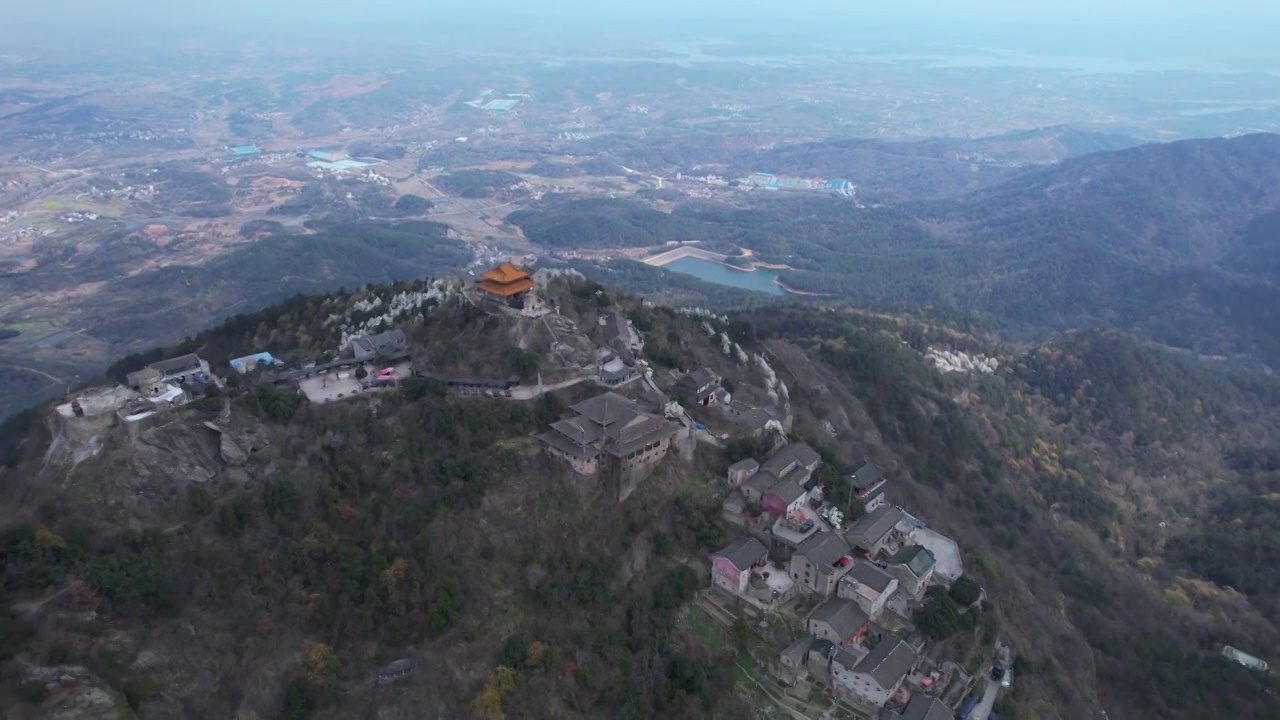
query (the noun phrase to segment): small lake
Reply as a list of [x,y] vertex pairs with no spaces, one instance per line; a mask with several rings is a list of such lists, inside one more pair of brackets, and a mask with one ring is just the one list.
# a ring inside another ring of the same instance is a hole
[[750,272],[732,269],[719,262],[695,257],[684,257],[661,266],[665,269],[697,277],[707,282],[775,295],[784,295],[785,291],[773,282],[781,274],[775,270],[760,268]]

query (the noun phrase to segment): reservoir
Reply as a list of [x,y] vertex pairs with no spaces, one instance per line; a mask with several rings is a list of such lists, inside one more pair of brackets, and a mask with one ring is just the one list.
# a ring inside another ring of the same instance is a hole
[[784,295],[785,291],[773,282],[779,275],[779,271],[763,268],[748,272],[730,268],[719,262],[690,256],[678,259],[661,266],[665,269],[697,277],[707,282],[775,295]]

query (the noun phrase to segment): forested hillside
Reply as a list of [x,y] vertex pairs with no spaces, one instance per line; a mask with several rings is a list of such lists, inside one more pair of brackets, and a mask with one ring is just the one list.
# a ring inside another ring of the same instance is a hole
[[[865,410],[868,427],[884,439],[886,455],[879,459],[910,471],[900,496],[929,517],[941,516],[988,572],[983,579],[998,598],[1002,632],[1019,638],[1014,647],[1026,665],[1003,717],[1048,717],[1052,706],[1072,717],[1088,717],[1076,703],[1096,687],[1097,701],[1114,719],[1197,718],[1206,714],[1261,718],[1280,712],[1275,678],[1246,670],[1215,655],[1223,644],[1271,649],[1280,638],[1280,617],[1272,600],[1274,543],[1265,537],[1272,453],[1280,442],[1280,382],[1208,367],[1124,335],[1093,332],[1073,335],[1025,353],[1000,352],[988,339],[851,311],[820,313],[796,310],[753,314],[750,319],[759,334],[784,337],[810,357],[823,362]],[[919,354],[933,346],[1000,354],[1007,365],[993,376],[936,373]],[[842,413],[829,379],[796,379],[796,385],[824,389],[803,398],[816,413]]]
[[[39,680],[52,672],[75,678],[58,687],[97,688],[116,717],[262,718],[417,717],[432,715],[522,718],[742,717],[750,712],[726,650],[679,630],[681,609],[705,583],[705,554],[729,537],[719,520],[720,476],[730,457],[705,446],[692,466],[667,465],[624,504],[578,493],[545,464],[532,435],[582,395],[570,390],[526,402],[444,396],[435,383],[417,382],[396,393],[314,407],[277,388],[192,403],[182,419],[135,443],[121,436],[79,466],[46,455],[49,439],[40,414],[24,414],[4,427],[0,496],[3,513],[3,702],[26,709],[63,707],[69,696]],[[807,308],[775,308],[735,315],[725,327],[749,352],[766,354],[788,386],[797,417],[794,435],[815,445],[837,473],[870,458],[891,469],[891,497],[961,543],[969,575],[990,594],[984,630],[1013,646],[1018,680],[1000,702],[1001,718],[1076,720],[1104,707],[1113,720],[1277,717],[1277,681],[1222,659],[1224,643],[1266,656],[1280,642],[1270,533],[1280,437],[1280,389],[1275,381],[1200,363],[1121,334],[1088,332],[1027,349],[1005,347],[988,334],[903,316]],[[207,332],[156,356],[198,351],[218,362],[269,342],[288,358],[329,340],[322,318],[351,311],[360,292],[294,300]],[[434,363],[470,368],[505,359],[519,331],[466,305],[445,305],[406,326],[412,344]],[[563,296],[568,314],[619,306],[650,336],[651,352],[683,365],[721,356],[692,319],[588,284]],[[941,374],[924,356],[930,347],[995,356],[1001,367],[993,374]],[[387,688],[371,682],[378,668],[402,656],[416,659],[414,674]],[[230,463],[207,422],[253,447],[247,461]],[[743,388],[754,380],[731,363],[720,371]],[[960,649],[978,640],[961,632],[942,646]],[[123,371],[155,356],[122,362]]]
[[[533,718],[741,717],[746,710],[733,692],[732,666],[720,652],[681,640],[674,632],[678,612],[705,580],[687,565],[721,543],[702,467],[663,470],[625,505],[579,492],[550,471],[533,436],[581,396],[569,392],[528,402],[445,398],[436,384],[418,380],[397,393],[315,407],[288,390],[260,388],[233,400],[210,397],[185,407],[183,418],[134,443],[123,437],[109,439],[100,455],[80,465],[50,465],[65,481],[49,484],[41,466],[49,440],[38,415],[24,415],[5,425],[0,489],[3,517],[0,649],[6,668],[0,688],[3,705],[86,718],[352,718],[376,706],[383,717],[443,716]],[[195,350],[215,359],[238,353],[265,335],[280,341],[285,357],[300,351],[287,340],[318,335],[314,324],[360,296],[337,292],[237,319],[159,355]],[[473,370],[508,348],[510,328],[464,304],[447,306],[408,328],[412,341],[434,365],[454,359]],[[394,688],[380,689],[371,681],[380,667],[404,655],[416,659],[417,671]],[[205,423],[214,423],[253,448],[247,461],[229,462]],[[71,699],[92,690],[107,708],[69,710]],[[49,671],[64,676],[51,692],[42,679]]]
[[699,241],[707,248],[727,254],[746,248],[760,260],[789,266],[780,278],[787,287],[885,309],[915,311],[924,306],[978,314],[1010,337],[1041,340],[1058,331],[1111,326],[1135,330],[1168,344],[1210,355],[1246,355],[1272,365],[1280,364],[1280,224],[1275,220],[1280,209],[1280,136],[1262,134],[1226,140],[1197,140],[1096,153],[1017,175],[999,185],[944,199],[864,207],[846,198],[762,192],[739,206],[688,201],[667,215],[633,201],[584,201],[519,212],[508,217],[534,242],[550,248],[654,246],[670,240]]

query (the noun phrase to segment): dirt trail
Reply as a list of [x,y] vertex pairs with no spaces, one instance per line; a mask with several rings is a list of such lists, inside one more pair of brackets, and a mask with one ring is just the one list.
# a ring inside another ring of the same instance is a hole
[[11,366],[12,369],[24,371],[43,376],[54,382],[54,383],[61,384],[67,382],[63,379],[52,375],[42,370],[23,366]]

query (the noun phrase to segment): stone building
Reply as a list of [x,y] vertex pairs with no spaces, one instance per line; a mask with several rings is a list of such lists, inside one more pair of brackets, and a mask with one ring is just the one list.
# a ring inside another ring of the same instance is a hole
[[898,581],[893,576],[871,563],[861,560],[856,562],[844,577],[840,579],[837,588],[838,597],[854,600],[873,620],[880,615],[888,601],[898,589]]
[[625,499],[639,482],[668,454],[679,427],[666,419],[643,411],[635,402],[609,391],[573,406],[574,415],[555,422],[540,438],[547,453],[579,475],[600,475],[607,488],[614,490],[620,500]]

